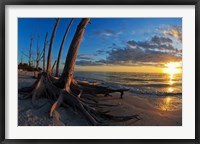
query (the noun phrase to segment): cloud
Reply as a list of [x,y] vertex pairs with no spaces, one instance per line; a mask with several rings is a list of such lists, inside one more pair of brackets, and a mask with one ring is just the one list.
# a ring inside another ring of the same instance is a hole
[[123,48],[125,49],[121,49],[113,50],[110,52],[109,51],[109,55],[107,58],[107,63],[110,64],[129,65],[133,65],[136,63],[150,63],[148,62],[155,63],[166,63],[172,61],[180,61],[181,59],[182,58],[171,53],[156,51],[148,50],[144,51],[141,49]]
[[178,49],[173,46],[173,42],[171,38],[160,36],[155,35],[148,40],[143,41],[139,41],[131,40],[126,42],[126,47],[118,49],[112,49],[112,51],[110,51],[108,56],[106,60],[108,64],[130,65],[140,64],[141,65],[156,65],[169,62],[172,61],[181,61],[182,57],[182,50]]
[[173,42],[173,40],[169,37],[167,36],[155,35],[146,40],[142,41],[137,41],[133,40],[125,41],[123,46],[115,44],[113,44],[109,47],[112,49],[100,49],[96,51],[96,55],[106,55],[106,58],[97,61],[90,59],[82,59],[81,61],[77,61],[77,65],[87,66],[108,65],[114,65],[133,66],[140,65],[145,66],[149,65],[160,66],[165,66],[163,65],[169,62],[178,62],[182,60],[182,49],[178,49],[174,47]]
[[151,38],[151,42],[156,44],[167,43],[172,43],[172,40],[170,38],[162,37],[154,36]]
[[127,41],[127,43],[128,47],[133,48],[140,48],[141,47],[146,49],[150,48],[154,48],[158,46],[152,44],[148,41],[140,41],[130,40],[132,41]]
[[77,59],[86,60],[93,60],[95,59],[90,56],[92,55],[86,54],[79,54],[77,57]]
[[106,52],[103,48],[102,50],[100,49],[99,49],[95,52],[98,54],[102,54]]
[[108,36],[106,37],[115,36],[123,33],[121,32],[116,32],[112,30],[108,29],[100,32],[94,32],[94,35],[99,36]]
[[133,49],[138,48],[145,50],[157,50],[157,51],[161,50],[164,51],[162,50],[170,51],[168,50],[173,51],[177,51],[177,49],[172,46],[172,40],[169,38],[154,36],[148,41],[134,41],[136,40],[127,41],[126,43],[128,47]]
[[96,61],[88,61],[84,60],[78,61],[75,63],[80,66],[88,66],[107,65],[118,65],[129,66],[144,65],[142,66],[149,65],[160,66],[164,64],[172,61],[175,62],[181,61],[182,58],[181,55],[177,55],[177,53],[165,52],[161,51],[157,51],[149,49],[145,50],[145,51],[139,48],[133,49],[134,48],[124,47],[126,48],[114,49],[112,50],[107,53],[108,55],[109,56],[105,59],[100,60]]
[[169,26],[171,27],[166,30],[160,30],[160,34],[161,32],[162,34],[170,36],[177,39],[179,42],[182,42],[182,28],[178,26]]
[[96,61],[98,62],[94,61],[81,60],[77,60],[79,61],[76,61],[76,65],[81,66],[92,66],[103,65],[105,64],[100,62]]

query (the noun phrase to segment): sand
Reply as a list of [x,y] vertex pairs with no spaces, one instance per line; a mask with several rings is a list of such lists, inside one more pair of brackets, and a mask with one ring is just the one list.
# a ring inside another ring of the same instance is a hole
[[[109,120],[109,125],[113,126],[117,125],[118,126],[182,126],[182,99],[175,97],[159,97],[161,98],[156,97],[134,94],[129,92],[125,92],[123,99],[120,99],[120,93],[113,93],[112,96],[106,97],[100,95],[96,96],[100,103],[111,104],[117,105],[118,106],[109,107],[110,113],[114,115],[120,115],[122,116],[138,114],[141,120],[134,119],[123,122],[110,122]],[[37,103],[41,106],[36,108],[32,105],[31,98],[24,100],[19,99],[24,96],[19,93],[18,108],[18,125],[21,126],[88,126],[89,124],[87,120],[83,116],[77,112],[73,111],[70,107],[61,107],[56,110],[53,114],[53,118],[50,118],[49,113],[51,107],[51,103],[46,99],[39,99]],[[33,84],[36,79],[33,78],[34,74],[31,72],[19,71],[18,76],[18,87],[21,88]]]

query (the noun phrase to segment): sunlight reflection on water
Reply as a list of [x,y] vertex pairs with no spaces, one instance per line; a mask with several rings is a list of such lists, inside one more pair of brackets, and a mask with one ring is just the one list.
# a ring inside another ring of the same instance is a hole
[[162,98],[159,98],[155,99],[153,103],[154,107],[160,110],[165,111],[171,111],[180,110],[182,107],[182,99],[175,97],[166,97]]

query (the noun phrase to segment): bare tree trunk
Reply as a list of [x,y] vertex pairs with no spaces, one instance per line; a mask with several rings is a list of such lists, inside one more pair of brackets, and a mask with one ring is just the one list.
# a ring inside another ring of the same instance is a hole
[[[32,77],[36,78],[36,72],[34,68],[34,76]],[[35,62],[37,61],[33,60],[33,66],[35,69]]]
[[39,37],[38,35],[37,47],[37,51],[36,64],[36,70],[38,71],[40,59],[40,55],[39,42]]
[[46,59],[46,48],[48,41],[47,42],[48,36],[48,32],[46,32],[45,40],[44,43],[43,56],[43,72],[47,71],[46,70],[46,65],[45,67]]
[[53,31],[50,42],[48,55],[47,64],[47,73],[51,75],[52,73],[51,60],[52,62],[52,47],[55,35],[57,29],[60,19],[59,17],[57,20],[56,18],[56,21]]
[[36,60],[36,69],[38,72],[39,66],[39,60]]
[[70,85],[73,77],[75,64],[76,59],[78,51],[82,38],[83,35],[85,30],[86,26],[90,20],[90,18],[83,18],[79,25],[78,26],[76,32],[70,45],[66,59],[65,64],[62,75],[61,76],[60,80],[65,82],[65,89],[67,92],[70,88]]
[[30,43],[29,56],[29,66],[32,66],[32,48],[33,36],[31,35]]
[[[21,64],[23,64],[23,53],[21,53]],[[22,50],[23,52],[23,49]]]
[[63,47],[64,47],[64,43],[65,41],[70,28],[74,20],[74,18],[72,18],[65,32],[64,37],[63,36],[62,42],[60,46],[59,54],[58,55],[56,68],[56,72],[55,76],[57,76],[58,78],[60,71],[59,73],[60,65],[60,61],[62,53]]
[[52,68],[52,72],[53,74],[53,70],[56,64],[57,60],[55,60]]

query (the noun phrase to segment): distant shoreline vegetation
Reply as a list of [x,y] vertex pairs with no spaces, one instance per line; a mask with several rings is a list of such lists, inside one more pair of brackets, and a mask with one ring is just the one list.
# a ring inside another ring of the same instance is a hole
[[39,67],[38,69],[34,68],[36,67],[30,66],[26,63],[19,63],[18,66],[18,70],[22,69],[20,70],[31,71],[40,71],[43,69]]

